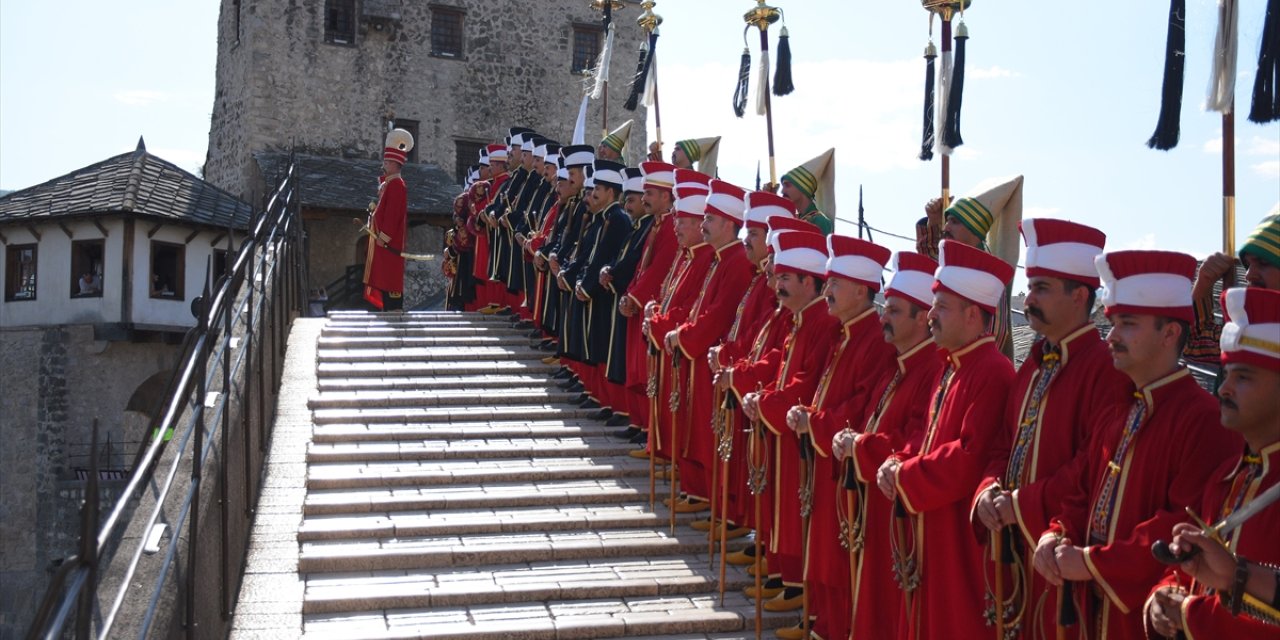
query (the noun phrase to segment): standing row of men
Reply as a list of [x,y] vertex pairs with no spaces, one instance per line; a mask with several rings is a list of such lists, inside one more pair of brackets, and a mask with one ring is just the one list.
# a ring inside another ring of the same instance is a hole
[[[1103,232],[1066,220],[1028,219],[1020,223],[1029,288],[1025,315],[1039,337],[1018,369],[1001,350],[1017,251],[991,235],[1020,208],[1022,178],[1006,180],[930,213],[918,252],[898,252],[886,287],[890,250],[857,238],[833,235],[832,151],[786,174],[779,194],[742,188],[713,177],[715,138],[679,142],[671,165],[654,158],[634,168],[616,163],[627,135],[616,130],[598,147],[557,144],[525,128],[512,128],[508,142],[486,148],[476,180],[457,202],[451,303],[458,308],[510,314],[562,364],[561,384],[637,444],[681,493],[665,502],[674,512],[710,515],[689,525],[723,541],[754,533],[756,543],[724,556],[763,580],[748,592],[774,611],[802,610],[810,616],[778,636],[831,638],[1130,637],[1181,632],[1190,637],[1276,637],[1276,564],[1280,560],[1280,507],[1271,506],[1216,539],[1185,523],[1189,507],[1210,523],[1247,506],[1280,477],[1280,213],[1268,216],[1241,249],[1250,287],[1230,290],[1222,297],[1221,357],[1225,373],[1218,398],[1203,390],[1179,361],[1189,338],[1206,333],[1205,281],[1217,277],[1217,257],[1200,269],[1191,256],[1165,251],[1106,251]],[[1151,543],[1176,533],[1173,549],[1202,551],[1172,571],[1152,557]],[[1112,327],[1104,339],[1090,316],[1098,295]]]

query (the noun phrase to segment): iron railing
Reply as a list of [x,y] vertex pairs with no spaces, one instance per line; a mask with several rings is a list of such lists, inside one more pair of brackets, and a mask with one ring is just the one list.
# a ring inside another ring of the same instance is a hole
[[[162,411],[145,449],[140,450],[124,492],[99,523],[97,428],[95,420],[89,471],[79,531],[78,553],[60,564],[26,638],[167,637],[178,629],[183,636],[225,635],[240,585],[252,516],[261,488],[262,467],[273,422],[289,325],[306,304],[306,271],[295,173],[292,164],[261,214],[257,214],[227,276],[213,284],[207,267],[203,295],[192,305],[198,325],[188,332]],[[217,561],[218,607],[209,607],[210,562]],[[201,526],[201,514],[219,520],[216,528]],[[217,491],[203,486],[206,480],[217,481]],[[231,233],[227,234],[229,254],[235,251]],[[216,539],[218,548],[209,550],[203,547]],[[162,559],[143,561],[157,551]]]

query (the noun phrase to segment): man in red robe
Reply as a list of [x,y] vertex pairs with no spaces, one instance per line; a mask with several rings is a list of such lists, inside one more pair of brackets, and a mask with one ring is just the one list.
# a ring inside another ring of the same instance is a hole
[[845,535],[851,538],[852,606],[850,613],[851,637],[861,640],[897,640],[903,605],[902,585],[897,583],[894,565],[900,550],[893,540],[893,531],[905,535],[909,530],[906,517],[895,518],[894,505],[875,488],[876,472],[891,455],[909,456],[919,448],[923,434],[929,397],[935,388],[943,365],[928,326],[932,281],[938,263],[920,254],[901,252],[895,258],[895,274],[885,293],[885,305],[880,318],[885,341],[893,345],[897,353],[895,374],[877,389],[865,423],[858,429],[847,429],[833,436],[832,451],[835,459],[847,461],[842,476],[847,476],[851,466],[857,486],[852,506],[842,516]]
[[[647,304],[644,311],[643,335],[658,352],[650,375],[656,374],[658,414],[652,419],[658,428],[657,434],[651,433],[647,445],[650,454],[672,462],[671,482],[677,482],[674,465],[680,449],[675,441],[676,430],[683,434],[689,427],[688,408],[687,368],[680,368],[684,357],[666,353],[663,345],[666,334],[685,321],[698,297],[715,252],[702,238],[700,227],[709,190],[710,176],[690,170],[676,170],[675,175],[675,231],[681,251],[663,283],[660,298]],[[669,505],[678,512],[695,512],[707,508],[681,499]]]
[[473,275],[477,283],[476,310],[487,309],[491,312],[501,308],[498,303],[501,286],[490,280],[491,234],[484,213],[499,190],[508,179],[507,164],[509,156],[507,144],[492,144],[487,147],[488,167],[487,173],[482,169],[482,182],[476,183],[469,191],[472,202],[472,211],[468,221],[468,230],[475,239],[475,258],[473,264]]
[[[1007,611],[1022,618],[1021,625],[1008,624],[1023,638],[1054,637],[1058,609],[1047,584],[1032,569],[1032,555],[1040,532],[1047,528],[1062,496],[1062,482],[1054,482],[1055,473],[1086,448],[1095,418],[1128,407],[1127,379],[1112,366],[1109,352],[1090,317],[1100,283],[1093,259],[1102,252],[1106,237],[1101,231],[1072,222],[1050,219],[1027,219],[1020,227],[1027,246],[1026,269],[1029,291],[1025,302],[1026,316],[1032,328],[1040,337],[1019,369],[1007,408],[1003,429],[974,500],[972,518],[981,543],[998,534],[1022,564],[1002,566]],[[992,586],[996,567],[988,559],[987,584]]]
[[[836,432],[864,420],[866,407],[876,388],[891,377],[895,356],[894,347],[884,341],[874,302],[881,285],[883,269],[891,254],[890,250],[857,238],[833,235],[827,237],[826,281],[823,294],[829,313],[840,321],[839,334],[810,403],[792,406],[787,415],[785,424],[802,440],[801,447],[810,451],[807,473],[799,478],[802,488],[801,516],[809,518],[805,533],[803,578],[808,593],[810,614],[817,617],[811,628],[822,638],[847,638],[850,632],[848,608],[851,598],[849,555],[843,546],[848,540],[842,536],[836,501],[845,497],[837,488],[837,468],[832,457],[831,445]],[[778,631],[782,638],[803,638],[803,625]]]
[[402,255],[407,234],[407,192],[400,171],[414,145],[414,140],[407,130],[395,129],[387,134],[383,157],[383,174],[380,179],[379,196],[374,212],[369,216],[368,227],[369,238],[363,279],[364,297],[376,310],[403,310],[404,259]]
[[910,458],[889,457],[878,471],[877,483],[887,499],[899,501],[911,519],[914,531],[913,550],[919,585],[911,594],[902,638],[977,638],[989,634],[982,615],[983,597],[980,580],[984,564],[982,548],[974,537],[969,520],[969,503],[986,467],[990,445],[998,433],[1014,374],[1012,363],[1001,354],[987,328],[1013,275],[1013,266],[991,254],[951,240],[942,241],[939,266],[933,286],[934,300],[929,314],[930,328],[939,349],[945,352],[946,360],[941,378],[928,404],[928,417],[921,445]]
[[1192,318],[1191,286],[1197,263],[1190,255],[1161,251],[1123,251],[1101,255],[1095,262],[1103,284],[1105,312],[1114,325],[1107,338],[1114,366],[1129,378],[1132,395],[1127,410],[1096,422],[1088,456],[1079,456],[1071,465],[1073,491],[1062,499],[1059,514],[1040,537],[1034,559],[1035,568],[1052,586],[1074,581],[1074,602],[1081,610],[1079,630],[1090,638],[1135,639],[1144,637],[1141,607],[1165,569],[1151,554],[1151,544],[1184,519],[1184,508],[1199,504],[1212,471],[1240,448],[1238,436],[1225,437],[1215,425],[1219,411],[1214,397],[1202,389],[1179,360]]
[[[746,255],[752,266],[751,277],[746,294],[739,303],[733,322],[723,342],[709,351],[708,358],[713,378],[720,378],[719,374],[738,360],[751,356],[761,331],[774,315],[777,308],[777,300],[766,265],[769,255],[767,240],[769,217],[775,215],[794,217],[794,208],[789,201],[764,190],[746,194],[746,236],[742,242]],[[721,452],[721,494],[725,499],[720,503],[721,511],[713,516],[717,522],[727,521],[730,526],[725,539],[740,537],[748,533],[749,503],[746,480],[745,419],[741,411],[739,397],[734,399],[722,418],[730,443],[728,452]],[[723,383],[716,384],[720,391],[730,393],[726,374]],[[735,557],[750,565],[751,559],[738,552]],[[694,523],[694,528],[703,530],[700,521]],[[710,518],[705,524],[707,530],[712,530]],[[718,529],[712,536],[719,536]]]
[[[650,161],[641,163],[640,168],[643,175],[643,193],[641,201],[646,213],[654,218],[644,243],[635,273],[618,303],[618,312],[628,319],[626,339],[626,389],[631,425],[615,434],[619,438],[642,445],[646,444],[651,412],[651,401],[648,394],[650,344],[643,333],[642,313],[648,303],[659,298],[663,283],[676,257],[678,242],[675,235],[673,208],[674,166],[663,162]],[[636,456],[647,457],[647,449],[641,448],[631,453]]]
[[[669,358],[681,358],[688,407],[677,443],[678,467],[682,489],[691,505],[709,502],[712,494],[711,475],[715,446],[711,421],[715,403],[707,352],[726,336],[749,284],[752,268],[744,247],[737,238],[745,213],[745,190],[724,181],[711,180],[701,223],[701,238],[715,251],[704,277],[699,280],[696,273],[687,275],[684,285],[698,287],[697,296],[684,321],[664,333],[664,347]],[[654,330],[661,332],[667,325],[658,320]]]
[[[1149,637],[1173,637],[1180,631],[1189,639],[1207,638],[1280,639],[1280,545],[1276,541],[1280,526],[1280,503],[1272,503],[1237,527],[1216,539],[1189,522],[1174,526],[1172,550],[1176,555],[1189,550],[1200,552],[1163,578],[1146,602]],[[1221,425],[1243,437],[1246,445],[1242,454],[1231,458],[1211,476],[1199,513],[1203,519],[1215,522],[1243,508],[1280,481],[1280,381],[1280,291],[1257,288],[1228,289],[1221,297],[1226,324],[1219,343],[1225,375],[1219,391]]]
[[758,420],[768,432],[768,483],[772,484],[772,514],[768,560],[770,579],[765,588],[776,589],[780,584],[784,589],[763,605],[769,611],[789,611],[803,607],[803,548],[805,543],[799,501],[801,466],[799,440],[787,425],[786,416],[791,407],[811,401],[816,391],[839,330],[839,322],[829,314],[821,293],[824,283],[827,255],[826,238],[822,234],[796,231],[777,234],[773,240],[777,294],[781,304],[792,311],[795,321],[786,340],[777,374],[759,392],[738,386],[750,382],[735,374],[731,382],[743,396],[743,412],[750,421]]

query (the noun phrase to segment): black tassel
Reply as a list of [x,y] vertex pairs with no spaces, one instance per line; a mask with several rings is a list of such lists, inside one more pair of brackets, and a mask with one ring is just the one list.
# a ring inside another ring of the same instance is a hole
[[623,106],[627,111],[635,111],[645,90],[658,34],[650,33],[647,47],[641,47],[636,73],[633,79],[629,95]]
[[785,25],[781,30],[778,44],[777,61],[773,85],[773,95],[778,96],[786,96],[794,91],[791,66],[791,51],[789,43],[789,34]]
[[733,99],[733,109],[736,116],[742,118],[745,113],[748,96],[749,80],[751,68],[751,62],[750,49],[744,46],[744,51],[741,58],[741,62],[738,80]]
[[1170,150],[1177,145],[1180,135],[1180,114],[1183,90],[1185,59],[1185,0],[1171,0],[1170,8],[1160,112],[1156,129],[1147,143],[1148,147],[1160,150]]
[[957,28],[954,49],[954,61],[950,88],[948,94],[947,111],[945,123],[945,129],[942,133],[942,143],[944,147],[954,149],[964,144],[961,134],[960,123],[964,85],[964,73],[966,53],[966,45],[968,38],[967,28],[963,22]]
[[1258,59],[1258,69],[1254,84],[1251,109],[1248,117],[1250,121],[1261,124],[1280,119],[1280,42],[1280,0],[1268,0],[1264,21],[1262,39]]
[[921,147],[919,159],[923,161],[930,161],[933,157],[933,149],[935,141],[935,60],[937,56],[936,46],[930,41],[925,51],[926,66],[925,95],[923,114],[923,127]]

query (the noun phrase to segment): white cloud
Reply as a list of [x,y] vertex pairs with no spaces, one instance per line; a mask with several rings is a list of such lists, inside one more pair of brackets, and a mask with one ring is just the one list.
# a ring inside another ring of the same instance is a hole
[[1280,139],[1270,138],[1266,138],[1259,136],[1254,136],[1243,152],[1250,155],[1261,155],[1273,157],[1280,157]]
[[966,75],[971,78],[978,79],[1017,78],[1022,76],[1021,72],[1015,71],[998,66],[993,66],[985,68],[966,69]]
[[162,91],[152,90],[126,90],[117,92],[112,96],[115,100],[121,103],[132,106],[149,106],[156,103],[169,101],[170,97],[168,93]]
[[1263,177],[1274,178],[1280,178],[1280,160],[1271,160],[1252,165],[1251,168],[1255,174]]
[[980,157],[982,154],[980,150],[966,144],[954,149],[952,156],[956,159],[961,160],[974,160]]
[[1154,233],[1147,233],[1121,247],[1124,250],[1151,250],[1157,248],[1157,241]]
[[1202,148],[1203,152],[1207,154],[1217,155],[1222,153],[1223,146],[1220,134],[1218,137],[1212,138],[1205,142]]

